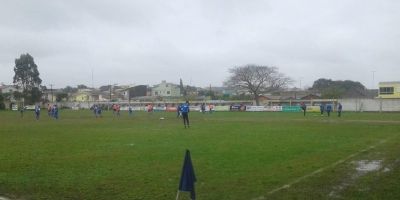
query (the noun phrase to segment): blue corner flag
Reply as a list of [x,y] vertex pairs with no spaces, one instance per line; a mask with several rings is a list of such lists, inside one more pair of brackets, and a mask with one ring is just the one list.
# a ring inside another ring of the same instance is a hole
[[191,194],[191,199],[194,200],[195,200],[195,189],[194,184],[196,181],[196,179],[192,163],[189,150],[186,150],[185,158],[184,160],[181,177],[179,187],[179,191],[183,191],[190,192]]

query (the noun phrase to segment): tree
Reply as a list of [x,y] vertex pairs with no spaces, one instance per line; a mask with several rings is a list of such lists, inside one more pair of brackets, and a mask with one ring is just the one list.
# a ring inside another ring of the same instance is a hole
[[339,80],[335,81],[328,79],[326,79],[322,78],[315,81],[314,82],[312,88],[310,89],[321,93],[321,97],[324,98],[341,98],[345,96],[348,97],[364,97],[366,94],[366,87],[359,82],[356,82],[348,80],[343,81]]
[[74,88],[70,86],[66,86],[63,90],[63,92],[68,93],[74,93],[78,91],[78,88]]
[[259,105],[259,96],[263,93],[268,93],[277,91],[289,86],[287,85],[293,81],[290,78],[281,73],[279,73],[276,67],[263,66],[255,65],[246,65],[228,69],[231,75],[225,83],[226,86],[235,88],[235,89],[248,91],[253,97],[256,102],[256,105]]
[[187,92],[184,87],[183,84],[182,79],[180,79],[180,94],[184,96],[186,99],[187,93]]
[[82,84],[76,86],[78,87],[76,88],[81,89],[87,89],[88,87],[86,85]]
[[32,56],[28,54],[22,54],[19,58],[15,59],[15,63],[14,70],[15,74],[13,78],[13,82],[18,87],[22,88],[22,98],[28,101],[28,103],[32,103],[36,101],[40,101],[41,93],[40,89],[40,85],[42,81],[39,76],[39,72]]
[[24,94],[23,93],[18,91],[14,91],[12,96],[15,98],[13,99],[20,100],[24,98]]
[[98,89],[100,89],[100,91],[109,91],[111,86],[112,85],[104,85],[106,86],[102,86]]
[[28,102],[32,103],[40,101],[42,96],[42,93],[38,87],[33,87],[32,89],[27,96],[28,98]]
[[56,101],[59,102],[60,102],[64,99],[68,99],[68,94],[66,93],[60,93],[56,95]]
[[5,108],[4,100],[5,98],[1,92],[0,93],[0,110],[4,110]]

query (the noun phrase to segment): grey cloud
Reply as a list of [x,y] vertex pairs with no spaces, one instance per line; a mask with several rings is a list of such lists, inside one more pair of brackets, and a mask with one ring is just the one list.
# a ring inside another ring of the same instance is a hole
[[16,0],[3,2],[0,8],[0,82],[11,82],[13,61],[22,53],[28,52],[33,55],[39,67],[44,83],[52,83],[61,87],[81,83],[90,84],[92,68],[95,76],[95,85],[119,83],[154,84],[162,80],[177,82],[182,78],[187,82],[201,86],[214,85],[221,85],[228,75],[228,67],[251,63],[276,66],[283,72],[296,80],[302,79],[303,85],[311,85],[316,78],[349,79],[361,82],[370,87],[372,70],[376,71],[376,81],[398,80],[399,68],[400,32],[398,26],[400,18],[398,1],[353,0],[323,1],[312,0],[306,1],[183,1],[122,1],[60,1],[42,0],[28,1]]

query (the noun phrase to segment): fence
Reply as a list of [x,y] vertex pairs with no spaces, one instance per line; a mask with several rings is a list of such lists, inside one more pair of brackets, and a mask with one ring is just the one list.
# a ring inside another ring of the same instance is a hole
[[[288,100],[280,101],[275,100],[263,106],[254,106],[252,102],[247,101],[242,103],[235,101],[206,102],[206,105],[212,104],[215,111],[239,111],[262,112],[300,112],[301,110],[299,104],[303,102],[307,105],[307,112],[319,112],[319,105],[324,104],[331,104],[333,109],[336,110],[338,103],[342,103],[343,111],[366,112],[400,112],[400,99],[364,99],[356,98],[352,99],[325,99],[303,100],[291,100],[288,104]],[[137,111],[145,111],[148,104],[154,105],[157,111],[171,111],[176,112],[176,108],[179,103],[175,102],[120,102],[62,102],[57,104],[61,107],[71,108],[75,110],[84,109],[90,109],[95,104],[102,106],[104,110],[110,109],[112,104],[117,103],[121,105],[121,110],[127,110],[129,105],[133,106],[133,109]],[[200,111],[200,104],[203,102],[191,102],[191,109],[194,111]],[[47,108],[47,104],[42,106]],[[206,110],[209,110],[207,105]]]
[[[276,112],[300,112],[301,108],[297,105],[301,102],[305,102],[307,105],[307,111],[312,112],[319,112],[319,104],[333,104],[332,108],[336,111],[337,103],[341,103],[343,107],[343,111],[347,111],[362,112],[366,111],[369,112],[396,112],[400,111],[400,99],[359,99],[355,98],[355,99],[322,100],[298,100],[297,102],[290,105],[289,106],[286,102],[286,106],[284,102],[280,103],[278,101],[276,106],[253,106],[250,102],[246,102],[245,105],[246,109],[233,109],[229,106],[229,102],[215,103],[214,110],[217,111],[229,111],[233,110],[259,112],[259,111]],[[88,109],[95,104],[100,104],[97,102],[71,102],[67,103],[61,103],[63,106],[78,109]],[[158,111],[175,111],[177,103],[163,103],[167,105],[162,105],[156,106]],[[135,110],[145,110],[145,103],[131,103]],[[200,105],[196,105],[191,108],[196,111],[200,111]],[[122,108],[128,107],[129,103],[126,102],[122,103],[121,102]],[[112,103],[103,102],[102,105],[107,106],[117,102],[110,102]],[[154,103],[155,106],[158,103]]]

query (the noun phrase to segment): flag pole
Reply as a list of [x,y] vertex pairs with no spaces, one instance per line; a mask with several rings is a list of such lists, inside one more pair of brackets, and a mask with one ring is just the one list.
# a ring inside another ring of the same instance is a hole
[[176,200],[180,199],[179,198],[179,189],[177,192]]

